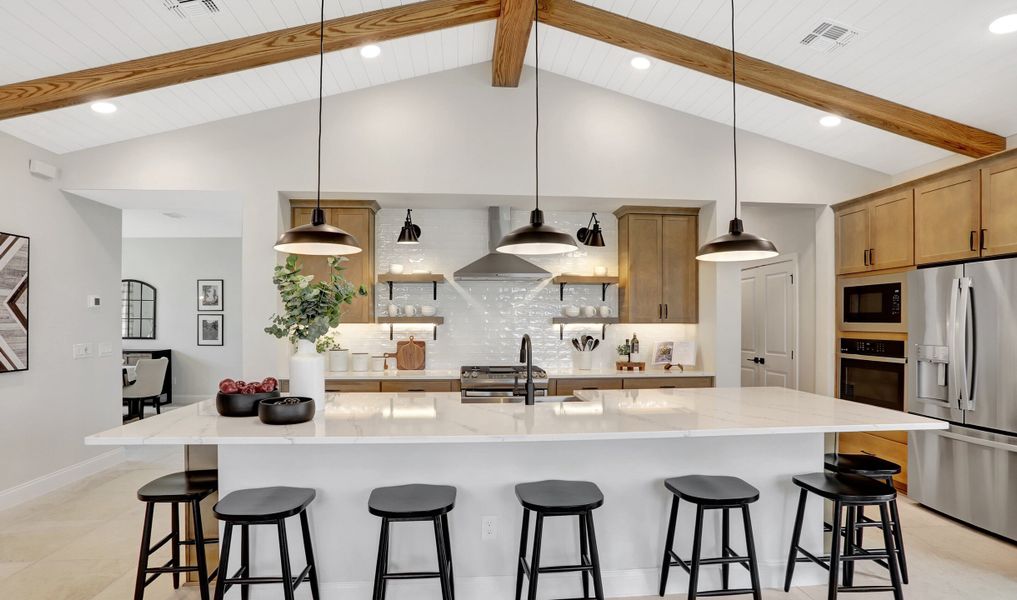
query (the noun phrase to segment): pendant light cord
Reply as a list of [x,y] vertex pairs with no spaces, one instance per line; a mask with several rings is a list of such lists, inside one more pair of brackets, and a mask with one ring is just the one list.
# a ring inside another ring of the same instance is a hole
[[321,210],[321,180],[322,146],[323,110],[324,49],[325,0],[321,0],[321,5],[320,28],[319,39],[320,43],[319,58],[319,80],[318,125],[318,136],[317,175],[317,208]]
[[732,105],[732,138],[734,179],[734,218],[737,219],[739,206],[738,199],[738,163],[737,140],[737,93],[736,64],[735,39],[735,0],[731,0],[731,59]]
[[534,136],[535,152],[535,201],[536,209],[539,210],[539,126],[540,122],[539,109],[539,38],[538,34],[539,18],[539,0],[534,0],[535,16],[535,20],[533,29],[535,62],[535,132]]

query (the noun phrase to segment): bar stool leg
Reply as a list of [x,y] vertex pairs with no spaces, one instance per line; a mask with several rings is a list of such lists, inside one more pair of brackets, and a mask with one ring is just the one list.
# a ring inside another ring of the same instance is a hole
[[803,488],[800,493],[789,553],[784,588],[785,593],[789,592],[797,559],[798,551],[798,547],[800,543],[800,537],[802,528],[807,497],[807,491]]
[[828,591],[828,600],[836,600],[838,592],[839,578],[841,566],[840,553],[840,540],[842,503],[835,501],[832,528],[829,574]]
[[[588,540],[588,532],[584,515],[578,515],[579,526],[580,548],[580,563],[584,565],[587,563],[589,557]],[[589,600],[589,572],[582,570],[582,578],[583,600]]]
[[538,576],[539,574],[539,563],[542,537],[543,516],[539,511],[536,516],[533,547],[530,568],[528,594],[528,600],[536,600]]
[[288,544],[286,533],[285,521],[281,519],[277,521],[277,526],[279,539],[280,559],[282,569],[283,589],[285,600],[294,600],[294,589]]
[[220,551],[220,556],[216,589],[215,594],[215,600],[223,600],[224,595],[227,585],[226,581],[229,576],[228,564],[231,546],[233,523],[226,521],[224,530],[223,539]]
[[387,573],[388,553],[389,522],[387,518],[382,518],[381,531],[379,539],[379,543],[374,585],[373,600],[383,600],[385,596],[386,586],[384,577]]
[[[907,585],[909,582],[907,564],[904,547],[903,538],[897,500],[895,498],[890,504],[890,512],[894,537],[895,547],[896,547],[902,583]],[[893,483],[892,478],[887,478],[886,483],[892,487]]]
[[[241,571],[244,577],[252,577],[250,565],[250,526],[244,523],[241,527],[240,537],[241,543]],[[249,600],[250,588],[250,584],[241,584],[241,600]]]
[[443,534],[443,538],[448,567],[448,576],[450,596],[454,600],[455,595],[454,588],[454,561],[452,555],[452,548],[450,540],[450,531],[447,512],[441,516],[441,523]]
[[[722,511],[722,537],[721,556],[726,558],[729,554],[728,550],[730,543],[730,520],[729,509],[725,508]],[[722,589],[726,590],[730,589],[729,583],[730,575],[730,565],[725,562],[722,566]]]
[[[194,500],[191,504],[192,519],[194,528],[194,545],[197,571],[199,582],[199,592],[201,600],[209,600],[209,575],[206,558],[205,549],[205,542],[201,517],[200,500]],[[223,569],[218,573],[226,573]],[[227,577],[225,574],[221,577]]]
[[438,516],[432,519],[435,538],[438,566],[439,579],[441,588],[442,600],[451,600],[450,596],[448,570],[448,563],[444,541],[444,534],[442,530],[441,521]]
[[304,549],[305,555],[305,559],[310,568],[308,575],[312,598],[314,600],[319,600],[319,592],[316,563],[315,562],[307,512],[305,511],[300,512],[300,519]]
[[[174,502],[170,503],[171,511],[171,550],[172,566],[176,568],[180,568],[180,529],[179,520],[178,503]],[[172,573],[173,589],[179,589],[180,581],[180,574],[177,572]]]
[[695,600],[697,593],[701,554],[702,536],[704,512],[704,507],[701,505],[697,505],[696,517],[691,561],[690,564],[690,572],[688,600]]
[[529,519],[530,511],[524,508],[522,521],[520,545],[516,583],[516,592],[515,596],[516,600],[521,600],[522,596],[522,588],[524,573],[523,561],[525,560],[526,555],[529,530]]
[[903,600],[903,596],[900,573],[895,555],[894,541],[890,528],[890,523],[888,515],[887,503],[882,503],[879,505],[881,524],[881,528],[883,532],[883,537],[888,556],[887,564],[889,568],[893,590],[894,600]]
[[673,548],[678,513],[679,501],[678,495],[673,497],[668,527],[665,543],[659,589],[659,594],[662,598],[665,594],[667,581],[671,564],[671,559],[670,552]]
[[592,512],[587,512],[579,518],[585,518],[587,525],[587,529],[589,540],[595,597],[598,600],[604,600],[604,595],[599,557],[599,552],[597,544],[593,517]]
[[154,504],[147,501],[143,529],[139,560],[137,571],[134,600],[143,600],[146,576],[146,571],[148,566],[149,552],[151,544],[151,538],[154,510]]
[[751,521],[749,507],[747,504],[742,506],[743,521],[745,533],[747,555],[749,559],[749,568],[751,585],[753,590],[753,600],[762,600],[761,587],[759,580],[758,565],[755,549],[754,538]]

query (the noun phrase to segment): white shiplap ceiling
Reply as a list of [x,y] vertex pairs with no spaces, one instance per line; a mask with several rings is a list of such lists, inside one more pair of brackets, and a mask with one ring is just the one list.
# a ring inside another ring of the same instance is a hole
[[[1017,34],[997,37],[986,30],[992,18],[1017,10],[1016,0],[894,0],[738,0],[738,49],[746,54],[1003,135],[1017,133],[1017,112],[1011,109],[1017,93]],[[32,2],[0,2],[0,83],[9,83],[166,52],[317,21],[318,0],[217,0],[222,12],[210,18],[181,19],[165,8],[163,0],[36,0]],[[0,122],[0,130],[59,153],[72,151],[308,100],[316,96],[317,58],[309,58],[123,97],[116,101],[122,109],[110,117],[97,115],[84,105]],[[542,27],[540,68],[719,122],[730,122],[730,86],[720,80],[657,61],[648,71],[635,71],[628,65],[632,53],[550,27]],[[896,173],[945,156],[947,152],[849,121],[832,130],[818,126],[819,111],[740,87],[739,124],[743,129],[888,173]],[[491,60],[494,21],[385,42],[382,57],[367,61],[354,49],[326,56],[326,91],[329,95]],[[729,43],[729,14],[725,0],[586,0],[588,4],[726,47]],[[858,28],[864,34],[844,48],[828,54],[800,46],[798,41],[823,17]],[[326,0],[326,19],[411,2],[398,0]],[[526,62],[533,65],[532,46]]]

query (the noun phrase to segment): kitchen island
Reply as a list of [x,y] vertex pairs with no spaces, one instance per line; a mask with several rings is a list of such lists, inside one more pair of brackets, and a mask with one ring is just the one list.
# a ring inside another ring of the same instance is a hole
[[[607,596],[651,595],[655,590],[670,498],[661,485],[664,478],[691,473],[737,475],[760,489],[762,498],[752,506],[762,582],[767,588],[780,586],[797,496],[791,475],[823,469],[824,434],[851,431],[943,429],[941,421],[781,388],[699,388],[681,389],[581,390],[572,401],[545,402],[532,406],[505,404],[463,404],[458,393],[333,394],[323,413],[307,424],[283,427],[267,427],[254,418],[229,419],[218,416],[211,400],[88,437],[86,443],[112,445],[217,445],[221,495],[240,488],[279,485],[314,487],[319,494],[310,511],[324,598],[369,598],[380,522],[366,512],[367,497],[373,487],[414,482],[452,484],[459,489],[457,505],[450,517],[459,598],[512,598],[521,512],[512,492],[515,483],[554,478],[596,481],[606,495],[606,504],[595,512]],[[392,563],[396,571],[433,567],[434,548],[427,525],[405,524],[393,530]],[[579,547],[575,519],[551,519],[545,526],[544,554],[548,565],[574,561]],[[254,569],[263,573],[277,572],[276,542],[271,532],[254,533]],[[542,580],[541,597],[578,596],[579,575],[556,575]],[[438,586],[430,581],[391,584],[389,598],[439,598]],[[822,538],[821,503],[811,502],[804,541],[817,550]],[[687,556],[691,539],[689,505],[679,515],[679,553]],[[704,555],[716,555],[720,516],[705,533]],[[823,583],[823,570],[802,565],[795,583]],[[681,592],[687,581],[682,571],[673,569],[669,590]],[[720,576],[707,568],[700,588],[716,587]],[[732,584],[741,585],[744,570],[732,570]],[[481,523],[494,517],[494,532],[485,534]],[[273,590],[254,590],[253,598],[271,598]],[[732,532],[735,549],[741,548],[739,527]]]

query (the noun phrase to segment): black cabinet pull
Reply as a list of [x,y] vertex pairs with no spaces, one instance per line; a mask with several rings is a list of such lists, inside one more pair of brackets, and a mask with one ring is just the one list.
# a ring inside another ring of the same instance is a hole
[[972,252],[976,250],[976,245],[975,239],[978,231],[972,230],[969,235],[969,248]]
[[866,249],[863,252],[863,265],[865,266],[869,266],[869,262],[868,255],[869,251],[870,250]]
[[664,319],[667,319],[668,317],[668,304],[665,303],[664,306]]
[[658,319],[662,319],[663,317],[663,304],[658,304]]
[[869,249],[869,260],[870,266],[875,266],[874,251],[874,249]]
[[987,229],[982,228],[980,232],[980,250],[986,250],[986,245]]

